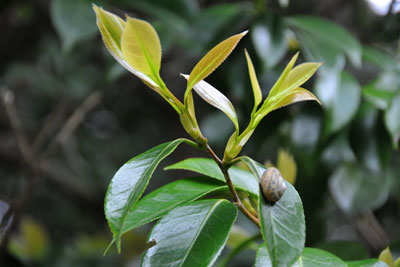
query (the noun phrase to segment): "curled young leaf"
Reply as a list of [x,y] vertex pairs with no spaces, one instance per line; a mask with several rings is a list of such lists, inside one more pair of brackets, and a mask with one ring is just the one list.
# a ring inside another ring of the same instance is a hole
[[[233,123],[237,131],[239,131],[239,127],[236,112],[232,104],[228,98],[215,88],[213,86],[202,80],[195,84],[193,88],[199,95],[203,100],[225,113],[229,117]],[[183,78],[190,79],[188,75],[182,74]]]
[[261,102],[262,98],[262,93],[259,85],[254,67],[254,66],[248,53],[246,49],[245,48],[245,53],[247,62],[250,79],[254,95],[254,104],[253,113],[255,112],[258,106]]
[[122,53],[126,61],[135,69],[140,72],[141,72],[150,77],[156,82],[159,78],[159,72],[161,64],[161,45],[157,34],[153,27],[147,22],[139,19],[127,17],[126,25],[121,37],[121,45]]
[[126,24],[126,22],[119,17],[93,4],[93,8],[96,14],[97,21],[97,25],[99,29],[106,47],[112,56],[126,69],[139,78],[147,85],[155,91],[160,94],[161,94],[159,87],[155,81],[149,76],[142,72],[136,69],[127,62],[124,57],[122,50],[121,41],[121,37],[124,31]]
[[280,108],[297,102],[310,100],[314,100],[321,104],[317,97],[309,91],[306,89],[300,87],[296,89],[291,91],[280,100],[274,103],[272,101],[271,106],[271,111],[275,110]]
[[193,69],[188,80],[187,90],[186,94],[195,84],[204,79],[214,71],[229,55],[243,36],[248,32],[246,31],[235,35],[223,41],[209,51],[196,65]]

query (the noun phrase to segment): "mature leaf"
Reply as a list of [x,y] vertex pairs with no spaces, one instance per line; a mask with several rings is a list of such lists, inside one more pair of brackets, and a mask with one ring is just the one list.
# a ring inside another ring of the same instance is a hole
[[125,60],[122,52],[121,43],[121,37],[125,27],[126,22],[117,16],[94,5],[93,4],[93,8],[96,14],[97,20],[97,25],[101,33],[104,42],[108,50],[113,57],[126,69],[141,79],[144,83],[157,92],[160,93],[158,86],[154,80],[144,73],[139,71],[132,66]]
[[[261,231],[266,242],[273,266],[287,266],[296,261],[304,247],[305,239],[305,218],[301,198],[291,184],[285,181],[287,188],[281,199],[273,205],[269,203],[262,197],[260,197],[259,207],[259,211],[261,224]],[[260,189],[260,196],[262,196],[262,193]]]
[[397,64],[394,56],[389,54],[389,53],[370,46],[367,46],[363,47],[363,57],[366,61],[370,62],[376,66],[380,67],[383,70],[390,72],[400,67],[398,62]]
[[346,263],[348,267],[387,267],[389,266],[385,263],[377,259],[365,259],[367,260],[355,261],[347,261]]
[[386,200],[388,196],[388,187],[386,178],[362,169],[358,166],[354,164],[345,165],[337,169],[329,179],[329,187],[332,195],[336,202],[343,211],[348,212],[362,212],[380,207]]
[[247,51],[248,50],[245,50],[245,54],[247,62],[250,79],[253,91],[254,97],[254,107],[253,111],[255,111],[258,105],[261,103],[262,99],[262,94],[261,89],[259,85],[254,67],[250,57]]
[[314,100],[321,104],[317,97],[309,91],[306,89],[299,87],[298,88],[291,91],[286,95],[279,101],[271,103],[271,111],[275,110],[288,105],[303,101]]
[[299,258],[293,266],[294,267],[317,267],[324,266],[347,267],[346,263],[336,256],[326,251],[314,248],[304,248],[300,258]]
[[65,52],[69,52],[72,47],[77,43],[81,41],[86,40],[94,36],[96,29],[94,22],[94,18],[93,14],[90,10],[90,2],[85,0],[72,0],[68,1],[58,0],[51,1],[51,13],[50,13],[52,21],[62,41],[62,47]]
[[287,151],[279,148],[278,153],[276,166],[280,171],[283,178],[293,185],[294,185],[296,178],[297,170],[297,166],[293,156]]
[[379,86],[376,82],[372,82],[372,83],[365,85],[362,89],[362,95],[365,99],[376,107],[383,110],[387,110],[396,94],[396,92],[381,89]]
[[[225,113],[229,117],[233,123],[237,132],[239,129],[238,121],[237,117],[236,112],[230,100],[214,87],[208,83],[202,80],[195,84],[193,88],[199,95],[203,100]],[[183,78],[189,79],[189,75],[182,74]],[[189,93],[188,98],[189,100],[190,95]]]
[[[212,159],[204,158],[190,158],[177,163],[176,163],[165,168],[167,170],[177,169],[188,170],[196,172],[219,180],[225,182],[225,179],[223,174],[216,163]],[[229,170],[230,177],[234,186],[240,189],[250,193],[254,195],[254,196],[258,196],[259,190],[259,186],[257,178],[249,172],[236,167],[231,167]]]
[[325,124],[324,128],[325,134],[331,134],[339,130],[351,120],[355,114],[359,105],[360,101],[361,88],[357,81],[349,74],[344,71],[341,75],[339,83],[328,89],[332,89],[328,92],[323,90],[327,89],[323,80],[317,80],[316,89],[316,94],[322,101],[323,106],[326,111],[325,114]]
[[255,267],[271,267],[273,266],[271,260],[268,250],[267,246],[264,242],[264,244],[260,245],[257,251],[255,263]]
[[209,51],[196,65],[193,69],[188,80],[188,84],[187,89],[190,90],[195,84],[204,79],[214,71],[229,55],[243,36],[248,32],[246,31],[239,34],[237,34],[223,41]]
[[400,121],[399,117],[400,111],[400,94],[398,94],[392,101],[390,106],[388,110],[386,111],[384,119],[386,128],[387,128],[392,137],[392,141],[393,145],[397,150],[400,137]]
[[148,22],[134,18],[127,17],[126,25],[121,37],[121,48],[124,58],[132,68],[152,78],[158,84],[159,72],[161,64],[161,45],[157,34],[153,27]]
[[345,53],[355,66],[361,66],[361,59],[362,47],[358,40],[350,33],[345,29],[339,25],[324,19],[312,16],[307,16],[301,15],[299,16],[294,16],[287,19],[287,23],[291,26],[306,32],[312,34],[314,38],[318,38],[322,40],[327,43],[336,47]]
[[[297,192],[291,184],[285,181],[287,188],[281,199],[273,204],[266,201],[260,187],[259,210],[259,215],[261,223],[261,232],[266,243],[271,260],[273,266],[288,266],[294,262],[300,255],[304,247],[305,239],[305,218],[301,199]],[[248,164],[254,175],[261,179],[260,173],[264,171],[260,171],[261,165],[248,158],[244,162]]]
[[215,262],[227,240],[230,229],[236,218],[237,214],[237,209],[232,203],[226,200],[221,200],[211,199],[198,201],[177,207],[161,219],[154,227],[148,239],[150,241],[154,241],[156,245],[147,250],[143,256],[141,266],[210,266]]
[[209,193],[220,190],[227,189],[226,185],[219,181],[205,177],[196,177],[192,178],[182,179],[168,184],[150,193],[141,199],[130,211],[127,215],[125,224],[123,226],[122,233],[132,230],[142,225],[150,222],[162,216],[179,205],[191,202]]
[[291,92],[292,90],[297,88],[306,82],[316,71],[321,64],[322,63],[308,62],[306,63],[300,64],[290,71],[280,87],[277,91],[276,94],[271,96],[272,97],[279,94],[283,92]]
[[106,194],[104,208],[105,206],[105,213],[108,223],[116,241],[118,249],[120,249],[120,238],[129,214],[147,186],[150,179],[155,169],[162,159],[166,157],[175,150],[178,145],[187,140],[183,139],[178,139],[173,141],[167,142],[157,146],[133,158],[122,166],[113,177]]

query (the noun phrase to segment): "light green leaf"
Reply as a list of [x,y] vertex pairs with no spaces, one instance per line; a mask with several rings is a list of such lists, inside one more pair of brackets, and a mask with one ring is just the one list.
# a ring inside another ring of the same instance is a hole
[[255,263],[255,267],[271,267],[273,266],[271,260],[268,250],[267,246],[264,242],[257,250]]
[[399,117],[400,111],[400,94],[398,94],[392,101],[390,106],[386,112],[385,113],[384,121],[387,129],[391,135],[392,137],[392,141],[393,145],[397,150],[400,137],[400,121]]
[[298,15],[300,16],[294,16],[286,20],[289,25],[295,28],[306,32],[310,34],[315,38],[317,38],[325,42],[330,45],[334,46],[344,52],[351,61],[355,66],[361,66],[361,61],[362,47],[358,40],[350,33],[346,29],[339,25],[328,20],[313,16]]
[[299,53],[297,52],[291,59],[278,79],[271,89],[269,93],[268,98],[265,100],[264,105],[266,104],[268,99],[273,96],[277,94],[278,91],[280,91],[280,89],[283,83],[286,79],[289,73],[292,69],[298,57]]
[[365,259],[367,260],[353,261],[347,261],[346,263],[348,267],[387,267],[389,266],[385,263],[377,259]]
[[271,96],[274,97],[284,92],[289,92],[299,87],[307,81],[316,71],[321,64],[322,63],[309,62],[305,63],[304,63],[297,66],[289,72],[286,78],[283,82],[281,86],[277,91],[275,95]]
[[96,14],[97,20],[97,25],[101,33],[102,37],[107,49],[114,58],[126,69],[139,78],[147,85],[155,91],[161,95],[159,87],[154,80],[144,73],[139,71],[132,66],[125,60],[122,52],[121,43],[121,37],[125,27],[126,22],[117,16],[94,5],[93,4],[93,8]]
[[259,104],[261,103],[262,99],[262,94],[261,89],[259,85],[254,67],[250,57],[247,51],[248,50],[245,50],[245,54],[247,62],[249,74],[253,91],[254,95],[254,104],[253,113],[255,112]]
[[[236,112],[230,100],[219,91],[211,85],[206,82],[202,80],[195,84],[193,88],[203,100],[225,113],[229,117],[233,123],[237,131],[239,131],[239,127]],[[189,75],[182,74],[183,78],[189,79]],[[189,100],[190,95],[189,93],[188,98]]]
[[96,29],[94,22],[94,16],[90,9],[90,1],[82,0],[72,0],[68,1],[60,0],[55,0],[51,2],[51,18],[55,28],[62,41],[62,45],[63,51],[68,52],[72,49],[75,44],[81,41],[86,40],[94,36]]
[[246,31],[239,34],[237,34],[223,41],[209,51],[196,65],[193,69],[188,80],[187,90],[191,90],[194,85],[200,81],[203,80],[215,70],[229,55],[243,36],[248,32]]
[[386,200],[388,196],[388,190],[387,179],[383,176],[374,174],[369,171],[361,169],[360,166],[353,164],[347,164],[337,169],[329,179],[329,185],[330,191],[334,199],[341,209],[346,212],[362,212],[380,207]]
[[296,178],[297,170],[297,166],[293,156],[287,151],[279,148],[278,152],[277,161],[276,165],[279,170],[280,171],[283,178],[293,185],[294,185]]
[[[287,188],[280,200],[273,204],[266,201],[260,187],[259,198],[259,214],[261,225],[261,232],[266,243],[269,255],[273,266],[288,266],[296,261],[300,255],[304,247],[305,239],[305,218],[301,199],[297,192],[291,184],[285,181]],[[260,171],[261,165],[248,158],[244,162],[248,164],[254,175],[258,176],[258,179],[261,180],[260,172],[262,174],[266,170]]]
[[125,224],[123,226],[122,233],[124,233],[134,229],[142,225],[150,222],[162,216],[179,205],[191,202],[209,193],[228,188],[222,182],[206,177],[195,177],[193,178],[182,179],[168,184],[150,193],[141,199],[130,211],[127,215]]
[[389,247],[386,247],[384,250],[383,249],[379,255],[379,260],[383,261],[384,262],[388,265],[390,266],[394,266],[394,259]]
[[321,104],[317,97],[309,91],[303,88],[300,87],[291,91],[280,100],[274,103],[273,101],[271,104],[271,111],[275,110],[280,108],[294,103],[303,101],[314,100]]
[[293,266],[294,267],[317,267],[324,266],[347,267],[346,263],[336,256],[326,251],[314,248],[304,248],[300,258],[299,258]]
[[178,139],[173,141],[164,143],[153,148],[133,158],[122,166],[116,173],[112,179],[107,191],[104,205],[106,217],[110,228],[117,243],[118,250],[120,250],[120,238],[129,214],[147,186],[150,179],[159,162],[173,152],[179,144],[187,141],[184,139]]
[[177,207],[166,215],[156,224],[148,238],[149,242],[153,241],[157,243],[143,254],[141,266],[210,266],[215,262],[227,240],[230,229],[236,218],[237,214],[237,209],[232,203],[226,200],[221,200],[211,199],[198,201]]
[[132,68],[152,78],[152,80],[156,82],[156,84],[160,85],[159,71],[161,64],[161,45],[157,34],[153,27],[148,22],[134,18],[127,17],[126,25],[121,37],[121,48],[124,58]]
[[[216,163],[212,159],[204,158],[190,158],[169,166],[164,169],[168,170],[179,169],[193,171],[219,180],[225,182],[225,179],[223,174]],[[249,172],[241,169],[237,167],[231,167],[229,170],[230,177],[235,187],[244,191],[248,192],[257,197],[259,192],[259,184],[257,178]]]

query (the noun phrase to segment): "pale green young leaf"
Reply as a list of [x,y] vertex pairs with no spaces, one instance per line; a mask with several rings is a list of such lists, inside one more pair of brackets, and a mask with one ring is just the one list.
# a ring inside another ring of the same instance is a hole
[[139,78],[148,86],[158,93],[160,93],[159,87],[154,80],[144,73],[139,71],[132,66],[125,60],[122,52],[121,43],[121,37],[123,32],[125,28],[126,22],[119,17],[109,12],[102,9],[95,5],[92,6],[96,14],[97,21],[97,25],[100,31],[103,40],[108,50],[113,57],[126,69]]
[[280,100],[276,102],[271,102],[271,110],[268,111],[272,111],[291,104],[302,101],[314,100],[321,104],[317,97],[309,91],[306,89],[299,87],[298,88],[288,92],[289,93]]
[[148,22],[135,18],[127,17],[126,25],[121,37],[121,47],[124,58],[134,69],[152,78],[158,84],[160,83],[159,72],[161,64],[161,45],[157,34],[153,27]]
[[279,149],[278,151],[277,162],[277,167],[280,171],[283,178],[293,185],[294,185],[295,181],[296,181],[297,167],[296,163],[293,156],[287,151],[283,149]]
[[237,34],[223,41],[209,51],[196,65],[193,69],[188,80],[187,90],[191,90],[191,89],[195,84],[204,79],[214,71],[229,55],[243,36],[248,32],[246,31],[239,34]]
[[286,78],[279,89],[277,90],[276,95],[278,95],[283,92],[288,92],[296,88],[297,88],[306,82],[316,71],[321,64],[322,63],[309,62],[305,63],[304,63],[297,66],[289,72]]
[[292,69],[298,57],[299,53],[298,51],[291,59],[278,79],[271,89],[268,96],[267,100],[265,102],[272,96],[276,95],[276,92],[280,89],[282,84],[285,80],[287,76]]
[[[195,84],[193,88],[203,100],[225,113],[229,117],[233,123],[237,131],[239,131],[239,126],[237,117],[236,112],[232,104],[228,98],[215,88],[213,86],[202,80]],[[183,78],[189,79],[191,78],[187,75],[182,74]],[[188,95],[188,103],[190,103],[190,98],[191,91]]]
[[262,94],[261,89],[259,85],[254,67],[254,66],[248,53],[246,49],[245,50],[245,54],[247,62],[250,79],[254,95],[254,107],[253,112],[255,112],[257,108],[257,107],[261,102],[262,98]]

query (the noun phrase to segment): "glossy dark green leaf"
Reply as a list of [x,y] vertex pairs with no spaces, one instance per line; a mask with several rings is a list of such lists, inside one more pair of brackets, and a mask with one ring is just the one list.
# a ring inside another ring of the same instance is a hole
[[[271,260],[273,266],[288,266],[295,262],[300,255],[304,247],[305,241],[305,220],[302,202],[300,197],[294,187],[289,182],[285,181],[287,188],[280,200],[273,204],[266,201],[260,188],[259,214],[261,225],[261,232],[265,241]],[[254,175],[258,176],[259,181],[261,179],[260,172],[262,175],[261,165],[248,158],[244,162],[248,164]]]
[[385,263],[377,259],[366,259],[368,260],[354,261],[348,261],[346,262],[348,267],[387,267],[389,266]]
[[[285,181],[287,188],[281,199],[273,205],[269,203],[262,197],[260,197],[260,204],[259,208],[261,225],[261,231],[266,242],[273,266],[287,266],[295,262],[303,250],[305,242],[305,218],[302,203],[300,197],[292,185],[286,181]],[[260,190],[260,196],[263,194]]]
[[358,83],[350,74],[343,72],[340,78],[340,82],[331,86],[328,92],[326,87],[331,85],[325,84],[327,81],[321,80],[316,83],[316,95],[321,101],[325,110],[325,121],[324,130],[325,134],[330,134],[339,130],[351,120],[356,113],[358,107],[360,102],[361,89]]
[[356,38],[343,27],[328,20],[312,16],[298,15],[300,16],[293,16],[287,19],[287,22],[290,26],[302,31],[305,31],[313,35],[314,38],[318,38],[322,40],[328,44],[332,45],[344,52],[354,65],[359,66],[361,65],[362,46]]
[[379,175],[373,172],[362,169],[359,165],[353,164],[346,164],[337,169],[329,179],[329,187],[332,195],[336,202],[343,211],[348,212],[361,212],[377,208],[384,204],[388,196],[388,189],[387,180],[384,175]]
[[164,215],[177,206],[197,199],[209,193],[228,188],[222,182],[206,177],[195,177],[193,178],[182,179],[168,184],[150,193],[141,199],[130,211],[127,215],[125,223],[123,226],[122,233],[129,231],[154,220]]
[[[219,180],[225,182],[223,174],[216,163],[212,159],[204,158],[190,158],[177,163],[176,163],[165,168],[166,170],[179,169],[188,170],[196,172]],[[236,167],[229,168],[229,173],[233,184],[238,188],[242,190],[246,191],[254,195],[254,196],[258,196],[259,190],[259,186],[257,178],[249,172]]]
[[388,130],[392,137],[392,142],[394,147],[397,149],[400,138],[400,115],[399,117],[400,111],[400,94],[397,94],[397,95],[392,101],[387,111],[386,111],[384,119],[387,130]]
[[142,266],[210,266],[215,262],[227,240],[230,229],[236,218],[237,214],[237,209],[232,203],[226,200],[211,199],[193,202],[176,208],[163,217],[154,227],[149,236],[148,241],[154,241],[155,245],[145,252],[142,258]]
[[336,256],[326,251],[314,248],[304,248],[300,258],[299,258],[293,266],[294,267],[317,267],[324,266],[347,267],[346,263]]
[[256,258],[255,263],[255,267],[271,267],[273,266],[269,254],[268,249],[266,244],[262,244],[257,250]]
[[133,158],[122,166],[116,173],[112,179],[107,191],[104,205],[106,217],[110,228],[113,233],[114,238],[117,242],[117,246],[120,250],[120,238],[129,214],[147,186],[150,179],[154,171],[162,159],[166,157],[176,149],[179,144],[186,141],[185,139],[178,139],[173,141],[164,143],[153,148]]
[[68,1],[58,0],[51,1],[51,19],[62,41],[63,51],[69,51],[78,41],[86,40],[94,35],[96,31],[95,18],[92,10],[90,1],[82,0],[72,0]]

